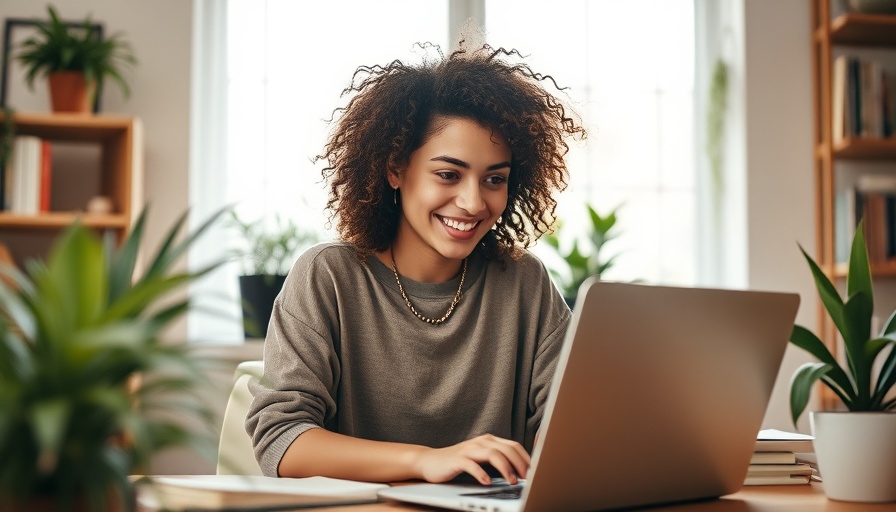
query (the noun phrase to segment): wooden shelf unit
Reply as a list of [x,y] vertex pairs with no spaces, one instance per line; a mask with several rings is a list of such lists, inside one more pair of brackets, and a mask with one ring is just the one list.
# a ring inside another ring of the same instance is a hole
[[[875,138],[851,137],[835,142],[833,122],[833,50],[855,48],[896,49],[896,15],[870,14],[847,12],[833,17],[832,0],[811,0],[814,118],[814,158],[815,176],[817,260],[824,273],[843,284],[842,278],[846,276],[846,262],[838,262],[835,258],[837,241],[835,236],[837,180],[835,165],[838,161],[872,161],[893,163],[893,172],[896,173],[896,138]],[[837,341],[838,337],[836,329],[819,300],[819,332],[837,358],[840,351]],[[896,279],[896,262],[872,262],[872,275],[874,279]],[[823,387],[822,397],[826,408],[831,408],[840,402],[834,394]]]
[[[116,240],[122,241],[142,208],[142,126],[139,119],[123,116],[65,114],[14,113],[15,135],[34,135],[54,143],[58,142],[76,145],[90,144],[99,146],[98,190],[93,193],[111,198],[113,211],[107,214],[89,213],[81,211],[55,211],[51,202],[50,211],[31,215],[24,215],[0,210],[0,244],[15,237],[32,236],[52,238],[76,220],[80,220],[85,225],[113,235]],[[13,255],[21,251],[7,243]],[[55,172],[58,164],[54,160],[53,165]]]

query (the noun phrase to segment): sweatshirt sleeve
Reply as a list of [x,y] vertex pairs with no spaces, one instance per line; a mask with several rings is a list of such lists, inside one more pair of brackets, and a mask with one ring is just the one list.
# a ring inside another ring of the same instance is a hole
[[277,477],[279,463],[286,450],[299,435],[310,429],[323,427],[336,413],[335,397],[340,376],[340,367],[333,338],[338,335],[335,295],[332,282],[327,282],[327,272],[314,271],[316,251],[306,251],[293,267],[274,305],[264,348],[264,375],[261,381],[249,384],[253,400],[247,415],[246,429],[252,440],[256,458],[264,475]]
[[544,267],[540,266],[541,297],[539,315],[541,322],[536,332],[539,337],[532,370],[529,393],[529,415],[527,423],[526,446],[531,448],[534,443],[534,436],[540,427],[561,349],[571,320],[571,312]]

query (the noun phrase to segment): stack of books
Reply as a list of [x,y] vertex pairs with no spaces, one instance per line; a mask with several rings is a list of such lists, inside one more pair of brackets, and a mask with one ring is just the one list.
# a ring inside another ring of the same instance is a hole
[[774,485],[807,484],[817,473],[812,456],[814,452],[812,436],[773,429],[760,430],[745,482],[745,485]]

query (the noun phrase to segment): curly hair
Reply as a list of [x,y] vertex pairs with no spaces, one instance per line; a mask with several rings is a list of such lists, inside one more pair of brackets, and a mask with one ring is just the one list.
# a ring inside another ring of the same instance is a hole
[[[437,115],[467,118],[499,131],[508,142],[512,153],[507,205],[496,224],[483,241],[488,256],[499,259],[506,255],[516,257],[551,228],[557,203],[553,196],[567,187],[568,172],[563,158],[569,149],[564,139],[570,137],[586,138],[585,129],[572,117],[574,113],[542,85],[548,81],[559,91],[563,90],[551,76],[535,73],[526,63],[506,61],[511,57],[524,58],[518,51],[484,46],[474,51],[457,50],[435,61],[413,66],[396,60],[385,66],[360,66],[342,95],[353,95],[347,106],[334,110],[335,127],[318,159],[326,159],[327,165],[321,173],[330,186],[327,208],[341,238],[353,244],[362,257],[388,248],[396,236],[401,214],[401,204],[395,204],[386,173],[399,173],[408,165],[412,153],[423,145],[434,129],[433,120]],[[437,47],[425,43],[424,49]]]

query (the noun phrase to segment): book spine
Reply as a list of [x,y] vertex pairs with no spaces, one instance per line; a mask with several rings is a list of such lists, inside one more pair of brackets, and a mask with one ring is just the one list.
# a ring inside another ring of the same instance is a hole
[[39,188],[39,211],[43,213],[50,211],[51,195],[52,159],[51,143],[46,140],[41,140],[41,147],[40,171]]

